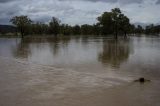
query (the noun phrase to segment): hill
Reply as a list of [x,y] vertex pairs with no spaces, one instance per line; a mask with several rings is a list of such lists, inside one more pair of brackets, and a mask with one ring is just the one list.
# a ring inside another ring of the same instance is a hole
[[9,25],[0,25],[0,32],[1,34],[8,33],[12,33],[16,32],[16,27]]

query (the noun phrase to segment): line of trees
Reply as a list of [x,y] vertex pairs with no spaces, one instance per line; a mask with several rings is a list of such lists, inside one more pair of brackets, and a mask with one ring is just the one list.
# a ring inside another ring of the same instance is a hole
[[152,24],[148,26],[146,26],[145,31],[146,34],[159,34],[160,32],[160,25],[156,25]]
[[142,26],[138,25],[136,28],[133,24],[130,23],[130,19],[122,13],[120,9],[119,8],[115,8],[110,11],[112,12],[104,12],[101,16],[97,17],[97,21],[98,21],[96,24],[90,25],[85,24],[80,26],[80,25],[71,26],[71,25],[66,24],[62,24],[60,20],[58,18],[54,17],[52,17],[51,21],[47,24],[40,22],[34,22],[27,16],[16,16],[11,19],[10,22],[17,27],[19,33],[20,32],[23,38],[26,35],[32,35],[36,34],[41,35],[55,35],[53,36],[62,35],[114,35],[114,36],[117,40],[118,36],[122,35],[127,38],[127,34],[133,34],[140,33],[138,34],[145,33],[150,34],[157,33],[157,35],[160,31],[160,26],[156,26],[152,25],[146,27],[146,31]]
[[144,29],[143,27],[139,25],[136,27],[135,26],[134,33],[136,34],[140,34],[153,35],[159,35],[160,33],[160,25],[149,24],[151,25],[147,25]]

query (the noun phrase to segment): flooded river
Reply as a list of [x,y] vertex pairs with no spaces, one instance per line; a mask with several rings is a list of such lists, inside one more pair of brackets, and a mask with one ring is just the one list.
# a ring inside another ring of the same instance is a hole
[[[160,106],[160,91],[159,93],[160,85],[160,37],[133,37],[126,39],[113,40],[113,39],[105,37],[61,37],[59,38],[26,38],[22,39],[18,38],[0,38],[0,106]],[[142,84],[133,81],[141,77],[151,80],[152,81]]]

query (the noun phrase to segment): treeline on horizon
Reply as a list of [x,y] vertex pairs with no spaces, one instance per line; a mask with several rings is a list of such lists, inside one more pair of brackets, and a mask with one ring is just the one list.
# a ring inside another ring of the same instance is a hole
[[52,17],[51,21],[47,24],[40,22],[34,22],[27,16],[17,16],[13,17],[10,21],[16,27],[17,31],[17,32],[21,33],[22,37],[26,35],[55,35],[53,36],[62,35],[114,35],[115,38],[119,37],[117,36],[122,36],[127,37],[127,35],[134,34],[144,34],[142,33],[149,34],[159,34],[160,32],[160,25],[155,26],[152,24],[148,26],[147,25],[145,29],[140,25],[136,26],[130,23],[130,19],[122,13],[120,9],[119,8],[115,8],[110,11],[112,12],[104,12],[101,16],[97,17],[97,23],[96,23],[92,25],[87,25],[89,24],[71,26],[71,25],[61,23],[59,19],[55,17]]

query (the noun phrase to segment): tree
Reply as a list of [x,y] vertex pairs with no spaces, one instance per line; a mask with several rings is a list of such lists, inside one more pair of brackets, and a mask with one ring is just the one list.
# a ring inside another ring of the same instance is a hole
[[112,9],[112,17],[114,28],[115,37],[117,40],[118,36],[118,32],[120,28],[120,21],[122,20],[121,17],[123,14],[121,14],[121,10],[118,8],[114,8],[116,9]]
[[41,22],[37,22],[33,24],[29,27],[31,27],[30,30],[31,30],[31,34],[37,34],[41,35],[44,34],[48,34],[48,25]]
[[75,25],[74,27],[73,25],[73,34],[76,35],[80,35],[81,33],[81,27],[79,25]]
[[119,19],[119,30],[123,32],[125,37],[127,37],[127,32],[129,32],[131,26],[129,18],[125,16],[122,14],[120,14]]
[[56,36],[57,36],[60,30],[60,20],[58,18],[54,17],[53,17],[50,23],[49,22],[50,33],[55,35]]
[[30,18],[27,17],[29,16],[25,16],[21,15],[23,16],[16,16],[11,19],[10,22],[12,22],[12,24],[13,24],[17,27],[20,32],[22,36],[22,38],[23,38],[25,34],[26,34],[28,29],[32,22]]
[[135,30],[136,33],[141,34],[145,31],[144,30],[142,26],[140,25],[138,25]]
[[131,34],[135,34],[135,29],[136,29],[134,24],[131,24],[129,28],[129,33]]
[[60,33],[63,35],[71,35],[72,33],[72,27],[67,24],[62,24],[60,27]]
[[100,32],[100,26],[97,24],[93,24],[93,34],[96,35],[100,35],[101,30]]
[[100,26],[102,36],[103,35],[112,34],[113,32],[113,27],[112,14],[111,12],[104,12],[101,16],[97,18],[98,22],[97,24]]
[[99,17],[96,19],[100,22],[97,23],[100,25],[102,32],[102,34],[114,34],[116,39],[118,38],[118,35],[120,31],[123,31],[126,37],[126,35],[129,29],[130,23],[130,21],[128,17],[123,14],[119,8],[114,8],[116,9],[112,9],[111,12],[105,12]]
[[93,33],[93,26],[91,25],[83,24],[85,25],[81,25],[81,34],[86,35],[92,35]]
[[159,34],[160,32],[160,25],[156,25],[152,24],[148,26],[146,26],[145,33],[148,34]]

